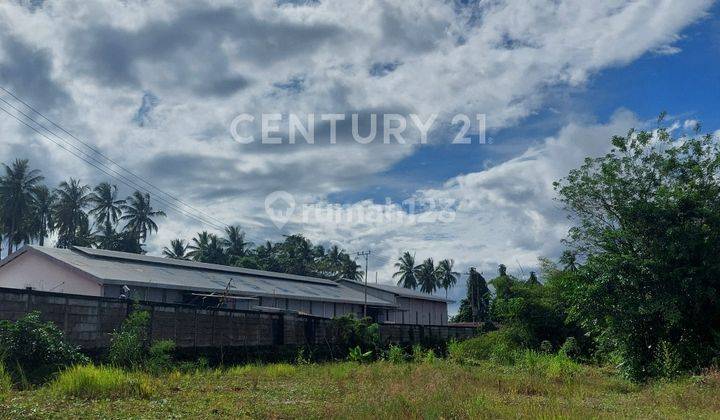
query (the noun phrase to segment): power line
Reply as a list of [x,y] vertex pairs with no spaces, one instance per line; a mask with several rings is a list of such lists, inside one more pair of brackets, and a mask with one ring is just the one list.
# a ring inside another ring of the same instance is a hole
[[[117,177],[110,174],[105,166],[96,164],[69,149],[65,146],[12,113],[0,105],[0,109],[8,115],[27,127],[62,149],[85,162],[111,178],[119,181],[132,188],[138,188],[148,193],[146,189],[121,176]],[[211,226],[216,229],[221,229],[223,228],[200,217],[194,215],[159,197],[156,197],[156,200],[185,216],[207,225]],[[8,103],[1,98],[0,101]],[[44,128],[42,125],[34,122]],[[51,133],[53,131],[47,130]]]
[[[80,139],[54,121],[50,119],[32,106],[4,87],[0,85],[0,90],[4,91],[33,112],[47,121],[67,135],[93,152],[139,181],[148,186],[172,200],[200,214],[207,219],[218,224],[212,227],[222,226],[228,226],[224,222],[196,208],[171,194],[166,192],[152,183],[141,177],[104,154],[96,148]],[[53,131],[44,126],[44,125],[15,107],[0,97],[1,100],[33,122],[80,152],[91,158],[97,162],[120,176],[122,176],[108,165],[73,145]],[[150,192],[145,188],[140,187],[143,191]]]

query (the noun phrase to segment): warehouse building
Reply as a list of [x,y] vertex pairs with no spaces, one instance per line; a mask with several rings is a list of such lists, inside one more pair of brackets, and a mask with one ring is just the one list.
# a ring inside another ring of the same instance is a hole
[[0,287],[29,289],[83,295],[134,299],[158,302],[188,304],[201,306],[266,311],[288,311],[330,318],[350,314],[362,317],[366,301],[368,314],[380,322],[408,323],[430,325],[443,325],[447,323],[447,302],[436,297],[389,286],[373,286],[368,288],[367,295],[359,283],[344,281],[340,283],[325,279],[141,255],[79,247],[64,249],[34,246],[25,246],[0,262]]

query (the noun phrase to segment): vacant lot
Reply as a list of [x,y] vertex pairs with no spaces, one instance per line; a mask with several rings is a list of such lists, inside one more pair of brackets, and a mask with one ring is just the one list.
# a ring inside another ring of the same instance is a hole
[[642,386],[634,385],[598,368],[583,367],[569,372],[549,371],[539,367],[501,367],[494,365],[462,366],[440,359],[436,362],[395,364],[380,362],[370,364],[340,363],[317,365],[275,365],[238,367],[222,370],[207,370],[190,373],[173,372],[157,378],[138,374],[136,379],[150,385],[150,395],[143,398],[129,397],[95,399],[61,396],[51,385],[31,391],[12,391],[0,404],[0,418],[84,418],[88,417],[121,418],[132,417],[139,418],[292,417],[427,418],[570,417],[577,418],[600,417],[720,417],[720,373],[686,378],[670,383],[656,383]]

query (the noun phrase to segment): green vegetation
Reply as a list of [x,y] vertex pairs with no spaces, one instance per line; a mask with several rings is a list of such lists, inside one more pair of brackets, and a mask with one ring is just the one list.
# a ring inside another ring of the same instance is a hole
[[70,345],[65,339],[63,332],[52,323],[41,321],[39,312],[33,312],[15,322],[0,321],[0,366],[3,366],[3,372],[11,375],[13,381],[24,386],[34,383],[41,383],[63,368],[77,364],[87,363],[89,359],[80,353],[77,347]]
[[[432,363],[392,363],[381,361],[368,364],[336,363],[317,365],[254,365],[214,370],[200,370],[187,373],[174,372],[155,377],[144,377],[152,393],[148,395],[112,393],[108,396],[92,398],[82,390],[70,397],[55,391],[55,385],[22,392],[13,391],[5,401],[0,401],[0,417],[12,418],[87,417],[118,418],[226,418],[230,417],[281,418],[296,417],[309,418],[564,418],[625,417],[658,418],[717,417],[720,413],[720,375],[714,372],[673,381],[636,385],[602,369],[554,361],[553,356],[530,354],[514,365],[498,365],[487,361],[468,366],[440,359]],[[98,389],[88,386],[81,389]]]
[[52,394],[57,397],[74,397],[86,399],[117,398],[135,397],[140,398],[149,398],[152,394],[152,387],[148,377],[139,373],[128,373],[120,369],[102,366],[94,366],[90,365],[82,366],[77,365],[64,371],[49,385]]
[[602,359],[618,362],[627,376],[639,380],[656,376],[673,376],[681,372],[695,372],[715,364],[720,353],[720,302],[717,291],[720,287],[720,143],[710,135],[694,138],[674,139],[665,128],[650,132],[633,132],[612,138],[613,150],[604,156],[586,159],[583,165],[555,185],[560,198],[575,220],[568,239],[569,251],[577,256],[574,270],[560,278],[560,284],[568,309],[569,320],[575,322],[593,338]]

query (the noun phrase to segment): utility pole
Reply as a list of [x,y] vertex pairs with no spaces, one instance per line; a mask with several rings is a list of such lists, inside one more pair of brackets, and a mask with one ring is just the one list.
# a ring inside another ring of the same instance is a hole
[[368,262],[369,256],[371,253],[371,249],[366,251],[361,251],[357,253],[357,256],[365,256],[365,262],[364,289],[364,307],[363,318],[367,317],[367,290],[368,278],[367,280],[368,274]]

